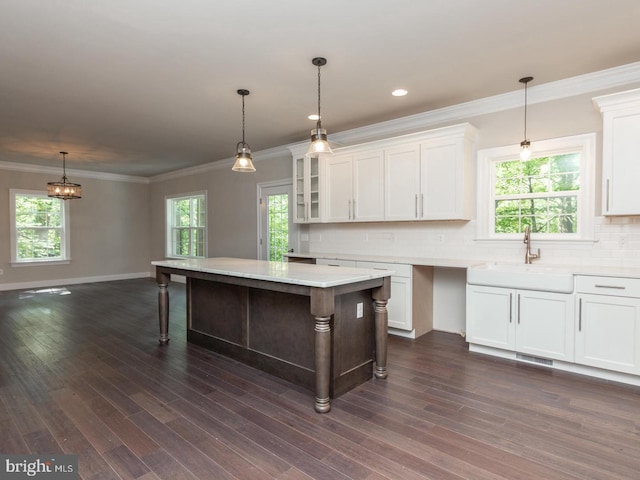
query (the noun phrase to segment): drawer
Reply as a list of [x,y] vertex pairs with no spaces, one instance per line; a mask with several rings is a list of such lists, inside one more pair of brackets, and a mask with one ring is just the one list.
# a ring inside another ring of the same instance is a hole
[[385,270],[391,270],[395,272],[393,276],[404,277],[411,277],[412,273],[412,265],[391,263],[376,262],[362,261],[357,261],[357,267],[364,268],[378,269]]
[[316,258],[316,265],[338,266],[345,267],[356,267],[356,262],[352,260],[330,259],[320,258]]
[[640,279],[619,277],[596,276],[576,275],[576,292],[581,293],[586,293],[625,297],[636,297],[640,298]]

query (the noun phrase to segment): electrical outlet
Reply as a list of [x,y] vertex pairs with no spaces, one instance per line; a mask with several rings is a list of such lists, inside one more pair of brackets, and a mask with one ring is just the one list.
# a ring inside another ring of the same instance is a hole
[[363,316],[363,303],[361,302],[357,304],[357,307],[356,318],[362,318]]

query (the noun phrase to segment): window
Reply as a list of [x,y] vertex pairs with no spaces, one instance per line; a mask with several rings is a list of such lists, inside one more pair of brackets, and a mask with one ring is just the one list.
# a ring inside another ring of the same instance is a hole
[[536,142],[531,160],[523,161],[519,160],[519,148],[514,146],[483,150],[479,152],[479,183],[479,208],[478,213],[480,237],[492,239],[520,239],[527,225],[538,239],[559,240],[582,240],[592,237],[593,196],[592,178],[595,159],[595,135],[590,134]]
[[166,248],[167,257],[202,258],[206,257],[206,196],[203,192],[176,197],[166,198],[167,231],[166,236],[167,241]]
[[284,255],[289,250],[289,197],[287,193],[282,194],[267,195],[268,235],[268,260],[273,261],[283,261]]
[[11,239],[12,263],[17,264],[57,263],[70,261],[69,250],[69,213],[68,203],[60,199],[47,197],[46,192],[34,191],[11,190]]

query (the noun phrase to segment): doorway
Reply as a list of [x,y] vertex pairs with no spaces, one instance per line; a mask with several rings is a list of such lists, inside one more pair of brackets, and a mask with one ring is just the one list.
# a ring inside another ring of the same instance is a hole
[[284,255],[288,252],[297,252],[299,248],[299,238],[298,225],[293,222],[293,189],[291,180],[283,180],[258,184],[258,200],[259,204],[258,227],[258,260],[284,261]]

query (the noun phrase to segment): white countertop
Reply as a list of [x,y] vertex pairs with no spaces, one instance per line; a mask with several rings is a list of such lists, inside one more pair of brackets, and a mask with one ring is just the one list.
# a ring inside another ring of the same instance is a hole
[[307,254],[297,253],[289,253],[285,256],[293,258],[316,258],[332,260],[342,260],[365,261],[395,264],[420,265],[425,266],[460,268],[468,268],[472,266],[485,263],[479,260],[463,259],[428,258],[422,257],[408,257],[361,255],[326,253],[311,253]]
[[284,283],[321,288],[326,288],[354,283],[393,275],[393,270],[381,270],[358,268],[342,268],[338,269],[334,267],[299,263],[276,262],[236,258],[220,257],[216,258],[152,261],[152,265],[208,273]]
[[[314,258],[333,260],[345,260],[379,262],[383,263],[416,265],[451,268],[462,268],[466,269],[475,267],[484,268],[488,265],[496,264],[521,265],[524,271],[527,266],[522,262],[518,263],[483,261],[476,259],[456,259],[413,257],[401,257],[324,253],[290,253],[286,256],[293,258]],[[574,275],[605,276],[636,278],[640,278],[640,269],[636,268],[590,265],[552,265],[541,262],[534,262],[530,268],[551,269],[568,272]]]

